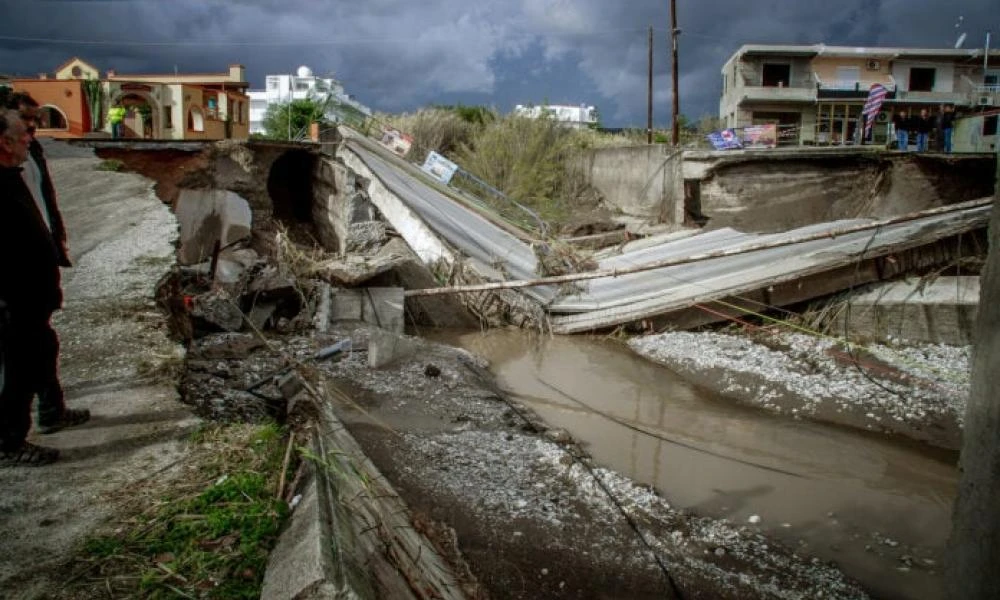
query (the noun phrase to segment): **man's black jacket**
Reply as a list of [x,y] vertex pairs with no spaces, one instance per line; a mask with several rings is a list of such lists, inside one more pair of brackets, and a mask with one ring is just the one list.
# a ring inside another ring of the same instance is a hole
[[60,266],[67,267],[73,266],[66,252],[65,244],[67,237],[65,228],[61,213],[58,207],[55,189],[48,169],[42,146],[37,139],[32,139],[28,151],[40,170],[43,196],[47,211],[51,228],[51,233],[55,240]]
[[53,311],[61,307],[62,301],[59,266],[60,254],[57,244],[42,219],[31,193],[22,178],[20,167],[0,167],[0,298],[7,306],[11,320],[30,319],[47,319]]

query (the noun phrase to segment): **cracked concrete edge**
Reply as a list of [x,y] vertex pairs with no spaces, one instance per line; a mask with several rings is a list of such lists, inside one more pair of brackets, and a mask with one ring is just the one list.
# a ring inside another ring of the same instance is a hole
[[413,527],[408,508],[389,482],[369,459],[329,406],[319,408],[317,418],[309,424],[310,440],[302,456],[306,463],[307,475],[300,499],[269,559],[261,595],[261,600],[326,600],[382,598],[464,600],[465,596],[450,567],[426,538]]

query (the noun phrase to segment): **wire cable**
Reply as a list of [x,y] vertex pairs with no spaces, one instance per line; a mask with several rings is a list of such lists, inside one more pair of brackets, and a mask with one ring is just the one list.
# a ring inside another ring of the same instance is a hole
[[[636,535],[644,547],[649,551],[667,583],[672,598],[683,600],[682,594],[673,577],[656,550],[652,546],[639,526],[603,480],[599,477],[594,468],[581,458],[564,447],[564,452],[576,463],[581,465],[605,494],[625,520],[628,525]],[[521,420],[534,429],[536,424],[523,413],[510,399],[504,391],[494,384],[494,391],[497,395]]]

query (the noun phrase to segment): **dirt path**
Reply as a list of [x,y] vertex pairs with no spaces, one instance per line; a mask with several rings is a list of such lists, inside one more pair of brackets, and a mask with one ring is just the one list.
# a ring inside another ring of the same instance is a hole
[[163,318],[148,298],[159,277],[173,261],[174,218],[152,192],[152,182],[135,175],[96,171],[97,159],[59,145],[50,147],[50,163],[69,234],[69,244],[75,267],[64,271],[65,308],[53,319],[62,341],[62,376],[69,406],[91,409],[93,417],[86,425],[47,436],[31,435],[32,441],[60,448],[63,458],[47,468],[0,468],[0,531],[4,531],[4,543],[0,545],[0,598],[51,598],[59,593],[65,573],[58,568],[89,533],[115,510],[115,496],[122,488],[158,473],[183,458],[184,446],[178,440],[200,423],[177,399],[173,384],[162,380],[179,361],[181,349],[166,338]]

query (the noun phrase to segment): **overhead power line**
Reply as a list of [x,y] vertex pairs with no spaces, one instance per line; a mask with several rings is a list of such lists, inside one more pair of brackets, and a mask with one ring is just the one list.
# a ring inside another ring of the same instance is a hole
[[[0,41],[48,44],[105,46],[191,47],[218,46],[248,47],[259,46],[288,47],[303,46],[330,46],[360,44],[374,44],[385,45],[393,42],[410,44],[424,42],[440,42],[448,40],[441,38],[403,38],[397,37],[389,38],[379,35],[356,37],[333,36],[329,39],[319,40],[313,39],[291,40],[266,40],[256,39],[252,41],[212,40],[158,40],[79,39],[24,36],[0,35]],[[633,29],[606,29],[583,32],[554,31],[546,32],[525,32],[529,35],[540,37],[592,37],[626,33],[631,34],[647,32],[645,27]]]

